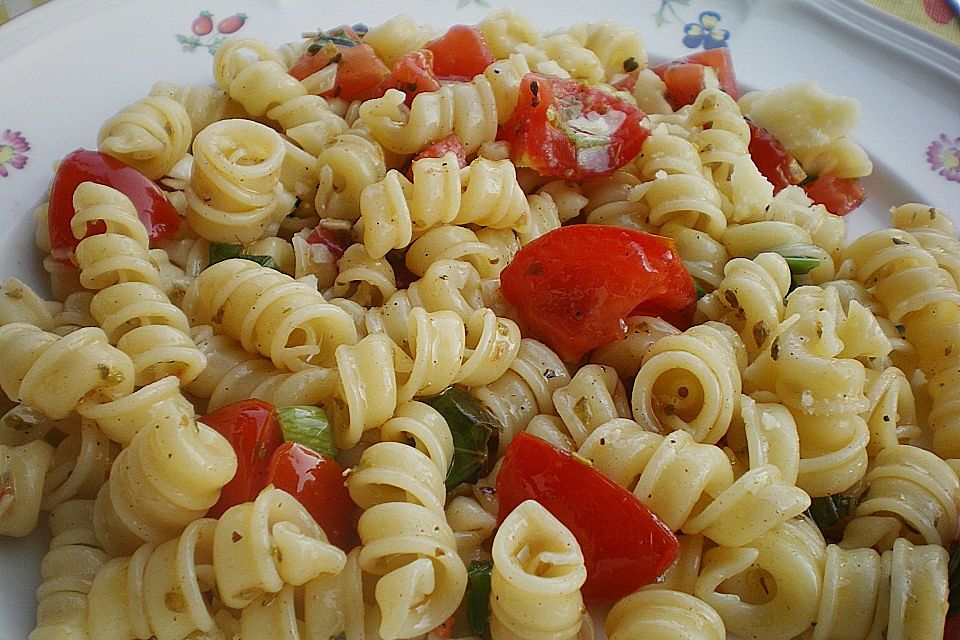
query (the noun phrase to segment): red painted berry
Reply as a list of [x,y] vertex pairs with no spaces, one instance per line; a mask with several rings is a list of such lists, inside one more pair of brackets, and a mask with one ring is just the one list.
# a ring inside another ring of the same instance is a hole
[[950,8],[945,0],[924,0],[923,4],[926,14],[934,21],[940,24],[945,24],[949,22],[953,16],[953,12]]
[[197,18],[193,21],[191,29],[194,34],[198,36],[203,36],[208,34],[213,30],[212,14],[207,11],[202,11]]
[[217,28],[218,31],[223,34],[231,34],[239,30],[244,24],[247,17],[244,13],[238,13],[222,20],[218,23]]

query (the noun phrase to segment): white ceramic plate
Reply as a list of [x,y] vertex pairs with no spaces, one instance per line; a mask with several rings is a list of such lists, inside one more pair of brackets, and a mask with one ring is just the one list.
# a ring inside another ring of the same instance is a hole
[[[0,278],[15,276],[43,289],[39,259],[32,242],[33,224],[30,214],[49,184],[52,163],[77,147],[95,148],[97,130],[104,119],[145,94],[155,81],[165,79],[185,83],[210,82],[211,50],[220,34],[195,37],[190,26],[202,10],[212,13],[213,24],[242,25],[236,33],[277,44],[297,38],[302,30],[363,22],[376,25],[396,13],[407,13],[419,21],[439,26],[478,22],[486,12],[508,4],[505,0],[408,0],[390,3],[368,0],[315,3],[309,0],[125,0],[55,0],[0,26]],[[876,164],[875,173],[864,181],[869,201],[848,218],[852,236],[885,224],[890,206],[916,200],[960,213],[960,48],[855,0],[651,0],[630,3],[611,0],[552,0],[548,3],[513,0],[508,3],[530,17],[545,31],[584,21],[614,20],[639,28],[655,61],[680,56],[696,50],[683,43],[686,25],[698,23],[704,10],[719,14],[742,86],[762,89],[812,79],[834,94],[856,97],[862,103],[862,120],[856,135]],[[43,532],[22,540],[0,539],[0,640],[23,640],[33,626],[39,562],[47,542]]]

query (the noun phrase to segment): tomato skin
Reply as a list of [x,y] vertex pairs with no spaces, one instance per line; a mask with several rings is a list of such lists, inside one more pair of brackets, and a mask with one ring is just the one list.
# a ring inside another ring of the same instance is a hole
[[453,153],[456,157],[458,164],[461,169],[467,165],[466,156],[466,151],[458,136],[454,133],[429,145],[421,151],[412,159],[411,164],[407,172],[407,178],[412,181],[413,179],[413,172],[412,163],[424,158],[439,158],[448,153]]
[[349,237],[348,233],[342,233],[322,224],[318,224],[315,228],[312,229],[305,239],[308,244],[322,245],[328,249],[333,256],[337,259],[341,258],[347,249],[352,243]]
[[218,518],[232,506],[253,500],[268,483],[268,471],[272,455],[283,442],[282,432],[273,405],[259,400],[250,399],[228,405],[204,416],[199,421],[215,429],[231,443],[237,456],[237,471],[229,483],[223,487],[218,501],[208,512],[208,517]]
[[663,80],[667,86],[668,97],[673,99],[675,109],[693,102],[704,87],[705,67],[710,67],[716,72],[719,88],[735,99],[739,99],[740,93],[730,52],[727,47],[719,47],[712,49],[698,52],[651,67],[651,70]]
[[300,81],[325,67],[336,59],[338,64],[334,88],[322,94],[325,97],[338,97],[348,100],[364,100],[380,97],[393,85],[391,71],[370,45],[363,43],[350,26],[342,26],[327,32],[329,37],[342,41],[348,41],[348,45],[329,41],[316,52],[306,51],[287,72]]
[[501,289],[506,299],[516,307],[524,324],[532,335],[543,341],[566,360],[574,361],[593,348],[623,338],[626,334],[625,318],[641,304],[648,315],[656,315],[656,310],[679,311],[696,302],[695,284],[682,263],[672,240],[625,228],[585,224],[562,227],[546,234],[522,248],[501,274]]
[[432,70],[439,79],[466,81],[483,72],[489,64],[494,62],[493,54],[478,30],[466,25],[452,25],[444,35],[427,43],[423,48],[432,52],[434,57]]
[[347,552],[357,544],[355,521],[356,508],[344,484],[343,468],[338,462],[298,443],[288,442],[279,446],[274,452],[270,460],[267,483],[291,494],[303,505],[325,532],[330,542]]
[[[498,131],[497,139],[509,142],[511,146],[511,159],[519,166],[531,167],[544,176],[554,176],[570,179],[582,179],[609,175],[638,155],[649,132],[642,124],[645,113],[614,95],[572,81],[529,72],[521,81],[517,109]],[[604,135],[589,135],[579,128],[581,119],[604,119],[608,117],[620,123],[613,131]]]
[[[157,185],[135,169],[113,157],[95,150],[77,149],[66,156],[58,168],[51,187],[48,222],[53,257],[67,263],[80,241],[72,233],[70,222],[75,212],[73,204],[73,193],[80,183],[88,181],[109,186],[123,193],[131,200],[152,241],[163,239],[172,235],[179,229],[180,216]],[[87,236],[105,232],[105,224],[99,223],[88,226]]]
[[771,133],[755,124],[748,121],[751,136],[748,148],[750,156],[763,176],[773,185],[775,193],[788,186],[799,183],[806,176],[794,158],[786,152],[783,146]]
[[804,191],[815,203],[823,204],[830,213],[841,216],[851,212],[859,206],[867,198],[859,179],[851,178],[840,178],[825,172],[803,186]]
[[943,636],[943,640],[960,640],[960,611],[949,615],[946,620]]
[[571,531],[583,551],[588,577],[580,592],[587,601],[613,602],[656,580],[676,559],[679,546],[673,533],[635,496],[586,463],[534,436],[522,432],[515,436],[505,453],[497,478],[496,489],[499,501],[498,523],[502,523],[506,516],[524,500],[533,499],[540,503]]
[[393,76],[396,82],[396,87],[406,94],[405,103],[410,106],[415,96],[419,93],[437,91],[441,86],[433,69],[434,55],[432,51],[424,49],[402,55],[394,65]]

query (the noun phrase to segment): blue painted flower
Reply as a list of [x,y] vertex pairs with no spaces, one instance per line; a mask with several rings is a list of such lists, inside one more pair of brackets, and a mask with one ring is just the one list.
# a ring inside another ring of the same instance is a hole
[[685,35],[682,42],[686,47],[694,49],[702,46],[706,50],[727,46],[727,41],[730,37],[730,31],[720,28],[719,24],[721,19],[720,14],[714,11],[704,11],[699,15],[698,22],[685,24],[684,29]]

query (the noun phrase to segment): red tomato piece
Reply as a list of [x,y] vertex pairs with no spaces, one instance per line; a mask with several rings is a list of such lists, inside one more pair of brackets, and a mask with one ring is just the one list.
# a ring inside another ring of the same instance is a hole
[[325,33],[316,43],[317,50],[305,52],[289,70],[289,74],[301,81],[334,62],[338,64],[334,88],[322,95],[325,97],[338,97],[348,100],[364,100],[382,96],[393,84],[391,71],[379,57],[371,46],[363,43],[350,27],[343,26]]
[[515,436],[505,453],[497,478],[496,489],[499,501],[498,521],[502,522],[511,511],[528,498],[536,500],[568,528],[577,540],[584,555],[587,577],[581,591],[584,598],[590,601],[613,602],[656,580],[675,561],[679,546],[673,533],[638,498],[586,463],[534,436],[522,432]]
[[751,136],[748,148],[751,157],[760,172],[774,186],[774,191],[778,192],[787,186],[797,184],[803,180],[805,175],[799,164],[791,155],[786,152],[782,144],[771,134],[766,130],[753,123],[748,121]]
[[427,48],[408,53],[398,59],[393,68],[393,76],[396,82],[396,87],[407,95],[405,103],[410,106],[414,97],[421,92],[430,92],[438,90],[441,86],[433,69],[434,53]]
[[960,640],[960,612],[949,615],[946,620],[943,636],[943,640]]
[[567,360],[576,360],[593,348],[623,338],[626,334],[625,318],[643,302],[646,313],[656,315],[656,310],[676,311],[687,307],[697,299],[693,280],[682,263],[672,240],[625,228],[596,225],[571,225],[554,230],[523,247],[501,274],[501,289],[506,299],[516,307],[527,329]]
[[854,210],[867,198],[859,179],[853,178],[840,178],[828,173],[824,173],[802,186],[807,195],[816,203],[823,204],[829,212],[838,215],[844,215]]
[[[48,222],[53,257],[67,263],[80,241],[73,236],[70,223],[75,212],[72,195],[79,184],[87,181],[109,186],[123,193],[131,200],[152,242],[172,236],[179,228],[180,216],[157,185],[135,169],[113,157],[95,150],[78,149],[65,157],[58,168],[51,189]],[[100,223],[87,226],[87,236],[105,232],[105,224]]]
[[452,25],[443,36],[427,43],[424,48],[434,53],[433,71],[439,79],[468,81],[484,71],[488,65],[495,61],[490,49],[477,29],[464,25]]
[[222,489],[219,500],[208,512],[207,516],[217,518],[232,506],[253,500],[268,483],[268,471],[271,459],[275,451],[283,442],[282,432],[273,405],[259,400],[250,399],[225,406],[203,417],[200,421],[216,430],[230,442],[237,456],[237,471],[229,483]]
[[522,79],[517,107],[509,120],[499,128],[497,139],[510,142],[512,158],[516,165],[531,167],[542,175],[562,177],[568,179],[581,179],[608,175],[634,158],[640,151],[649,131],[641,124],[645,115],[640,109],[608,93],[568,80],[532,73]]
[[713,69],[720,89],[737,99],[740,94],[730,52],[727,47],[718,47],[713,49],[697,52],[650,68],[667,84],[668,97],[673,98],[675,108],[692,103],[696,97],[705,87],[707,68]]
[[323,224],[318,224],[307,236],[305,239],[308,244],[319,245],[326,247],[329,252],[337,259],[341,258],[342,256],[352,243],[347,232],[339,232]]
[[356,508],[344,484],[343,467],[336,461],[296,442],[286,442],[275,450],[270,461],[267,483],[291,494],[303,505],[325,532],[330,542],[348,552],[356,543],[355,514]]
[[407,172],[407,178],[413,181],[412,163],[424,158],[439,158],[448,153],[454,153],[460,168],[464,168],[467,165],[465,148],[456,134],[450,134],[450,135],[429,145],[417,154],[411,161],[411,166]]

